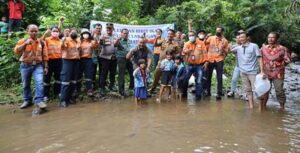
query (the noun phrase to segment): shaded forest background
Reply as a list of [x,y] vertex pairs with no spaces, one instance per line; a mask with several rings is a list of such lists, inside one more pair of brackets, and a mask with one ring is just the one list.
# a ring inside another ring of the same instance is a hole
[[[299,51],[300,45],[300,0],[197,0],[109,0],[23,0],[27,7],[26,8],[23,28],[30,23],[34,23],[45,27],[57,24],[58,19],[61,15],[66,17],[66,22],[68,26],[74,26],[79,28],[88,27],[90,19],[115,22],[129,24],[148,24],[175,23],[176,27],[181,27],[185,32],[187,29],[187,19],[192,19],[194,22],[194,30],[205,29],[213,33],[216,25],[223,25],[226,30],[226,35],[228,39],[233,38],[235,32],[239,29],[247,29],[251,34],[253,41],[259,44],[264,43],[267,32],[276,31],[281,34],[281,42],[287,46],[292,50]],[[7,9],[5,5],[1,5],[0,10],[1,15],[7,15]],[[0,0],[1,4],[5,4],[7,0]]]

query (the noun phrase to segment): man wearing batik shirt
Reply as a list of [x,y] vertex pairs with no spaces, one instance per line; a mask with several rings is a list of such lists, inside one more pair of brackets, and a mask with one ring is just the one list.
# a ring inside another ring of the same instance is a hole
[[[290,64],[290,55],[286,47],[283,46],[278,43],[279,34],[274,32],[271,32],[268,36],[268,44],[263,46],[261,49],[262,59],[263,65],[261,69],[264,76],[264,78],[268,78],[274,86],[276,92],[276,96],[280,104],[280,110],[284,110],[286,99],[285,93],[283,87],[284,81],[285,67],[289,62]],[[267,93],[261,98],[260,109],[263,110],[267,107],[266,106],[269,96],[269,91],[268,93]]]
[[171,49],[172,55],[176,55],[180,54],[180,50],[178,45],[174,40],[175,35],[175,31],[171,29],[168,30],[168,35],[167,39],[163,41],[162,45],[159,59],[158,64],[155,70],[154,75],[154,80],[150,89],[149,90],[150,93],[152,93],[154,92],[156,88],[159,83],[159,80],[161,76],[161,71],[162,73],[160,66],[160,62],[164,59],[166,58],[166,51]]

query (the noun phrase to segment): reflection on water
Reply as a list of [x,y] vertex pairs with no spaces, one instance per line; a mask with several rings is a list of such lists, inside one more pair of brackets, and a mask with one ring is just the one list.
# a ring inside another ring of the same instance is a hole
[[154,99],[149,100],[147,104],[137,107],[133,104],[133,99],[129,98],[121,101],[78,104],[65,109],[60,109],[55,105],[50,105],[49,112],[43,115],[35,117],[31,117],[31,109],[13,112],[13,108],[4,107],[0,108],[0,152],[6,153],[13,152],[25,153],[29,152],[48,153],[60,152],[61,153],[78,152],[99,153],[103,152],[124,153],[200,153],[239,152],[243,153],[250,152],[276,152],[280,153],[291,152],[300,152],[300,119],[299,104],[290,101],[286,112],[282,113],[277,111],[277,103],[271,103],[270,109],[265,112],[260,112],[256,110],[249,110],[244,102],[237,100],[227,99],[220,102],[213,100],[207,100],[195,103],[191,100],[188,102],[167,102],[160,104],[156,104]]

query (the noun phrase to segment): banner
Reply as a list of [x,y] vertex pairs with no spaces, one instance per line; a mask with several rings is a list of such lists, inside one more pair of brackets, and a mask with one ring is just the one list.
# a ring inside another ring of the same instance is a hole
[[[155,38],[155,30],[158,29],[162,29],[163,33],[162,32],[162,37],[165,38],[167,37],[167,30],[170,29],[174,29],[174,24],[170,24],[152,25],[127,25],[115,23],[113,23],[114,25],[113,37],[119,38],[120,36],[121,30],[125,28],[129,30],[129,35],[130,47],[132,48],[136,46],[138,42],[138,40],[145,32],[146,34],[146,38],[152,39],[150,38]],[[92,20],[90,26],[91,33],[94,30],[95,26],[96,23],[100,23],[102,26],[102,34],[106,34],[106,23],[108,22],[96,21]],[[152,50],[153,50],[153,45],[147,44],[148,47]]]

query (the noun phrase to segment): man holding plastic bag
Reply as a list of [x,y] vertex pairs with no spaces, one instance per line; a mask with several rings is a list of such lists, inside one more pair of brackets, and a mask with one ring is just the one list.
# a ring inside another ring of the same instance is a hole
[[[284,82],[285,67],[289,62],[290,64],[290,55],[286,47],[283,46],[278,43],[279,35],[278,33],[272,32],[270,32],[267,38],[268,44],[263,46],[261,49],[263,66],[262,65],[262,70],[263,78],[266,79],[267,77],[274,86],[276,94],[276,96],[280,104],[280,109],[284,111],[286,99],[285,93],[283,88]],[[267,92],[267,93],[260,97],[261,101],[260,105],[260,109],[262,110],[266,109],[266,105],[269,97],[269,93],[270,91]]]

